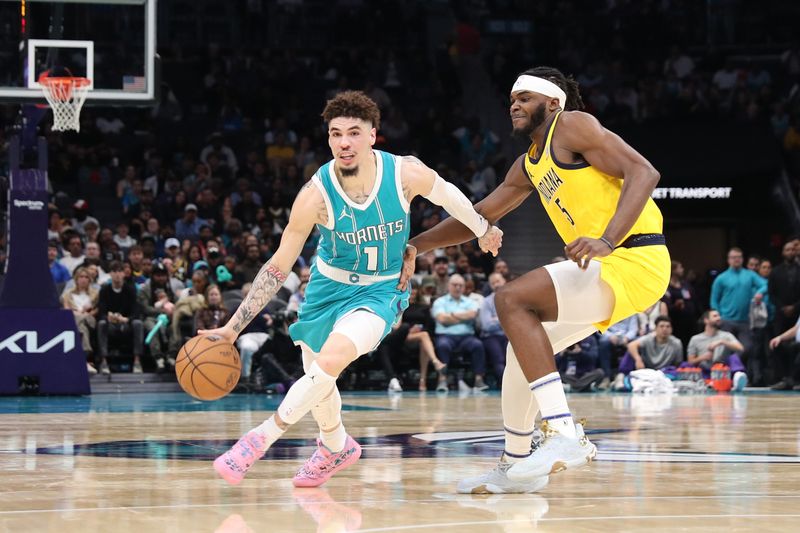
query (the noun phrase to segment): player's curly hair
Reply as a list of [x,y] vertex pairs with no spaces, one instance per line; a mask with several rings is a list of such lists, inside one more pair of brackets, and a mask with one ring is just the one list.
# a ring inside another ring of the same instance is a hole
[[343,91],[328,101],[321,115],[325,122],[329,123],[332,119],[340,117],[350,117],[364,120],[371,123],[374,128],[378,129],[380,124],[380,112],[376,103],[364,93],[360,91]]
[[581,110],[585,107],[579,91],[578,82],[571,76],[566,76],[559,70],[552,67],[541,66],[529,69],[522,73],[524,75],[536,76],[552,82],[565,91],[567,97],[565,105],[565,111]]

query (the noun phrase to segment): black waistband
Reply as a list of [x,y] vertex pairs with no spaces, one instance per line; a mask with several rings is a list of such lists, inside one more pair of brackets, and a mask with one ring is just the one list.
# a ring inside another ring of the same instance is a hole
[[632,234],[630,236],[617,246],[617,248],[629,248],[654,245],[666,245],[666,241],[664,235],[659,233],[648,233],[646,234]]

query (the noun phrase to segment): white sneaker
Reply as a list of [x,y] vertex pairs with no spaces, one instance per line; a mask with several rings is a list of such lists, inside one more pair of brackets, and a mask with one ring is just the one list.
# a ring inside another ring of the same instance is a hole
[[459,379],[457,384],[458,386],[458,392],[461,394],[467,395],[472,392],[472,388],[467,385],[463,380]]
[[612,385],[612,391],[621,391],[625,390],[624,378],[625,378],[624,374],[620,372],[616,375]]
[[531,480],[570,468],[575,468],[591,462],[597,454],[596,446],[589,441],[585,434],[581,423],[575,423],[576,438],[570,438],[550,428],[543,427],[545,438],[539,446],[535,448],[529,457],[512,465],[507,474],[509,479],[516,482]]
[[736,392],[742,392],[748,383],[748,378],[745,372],[738,371],[734,373],[733,378],[733,385],[732,389]]
[[87,371],[90,376],[92,375],[96,375],[98,372],[98,371],[92,364],[87,362]]
[[457,486],[457,492],[461,494],[496,494],[519,493],[530,493],[539,491],[546,487],[549,481],[549,477],[547,475],[523,481],[513,481],[508,478],[507,473],[509,469],[513,466],[513,463],[500,461],[493,469],[483,474],[461,480]]
[[392,378],[389,383],[388,386],[388,391],[391,392],[402,392],[403,390],[397,378]]
[[132,374],[142,374],[143,370],[142,366],[140,362],[137,362],[133,364]]
[[440,379],[437,384],[436,391],[436,392],[440,392],[447,393],[449,389],[448,386],[446,379]]

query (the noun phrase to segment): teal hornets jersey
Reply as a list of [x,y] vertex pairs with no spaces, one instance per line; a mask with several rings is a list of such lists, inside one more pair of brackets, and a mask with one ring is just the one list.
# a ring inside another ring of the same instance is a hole
[[326,226],[318,225],[321,236],[317,250],[318,259],[329,265],[355,274],[384,276],[398,274],[402,268],[404,250],[409,236],[409,206],[403,195],[400,176],[400,157],[384,152],[375,150],[377,178],[372,192],[363,204],[354,203],[344,192],[334,172],[334,160],[321,167],[312,178],[323,193],[328,210],[328,222]]

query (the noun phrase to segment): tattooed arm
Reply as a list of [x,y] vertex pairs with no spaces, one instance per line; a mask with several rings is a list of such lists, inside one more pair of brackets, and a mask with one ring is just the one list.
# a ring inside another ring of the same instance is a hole
[[318,188],[310,180],[301,190],[294,202],[288,222],[281,239],[280,245],[270,260],[264,264],[253,281],[250,291],[226,325],[212,330],[199,330],[198,335],[219,335],[233,343],[243,330],[274,296],[283,284],[296,261],[314,225],[326,223],[328,214],[325,202]]

